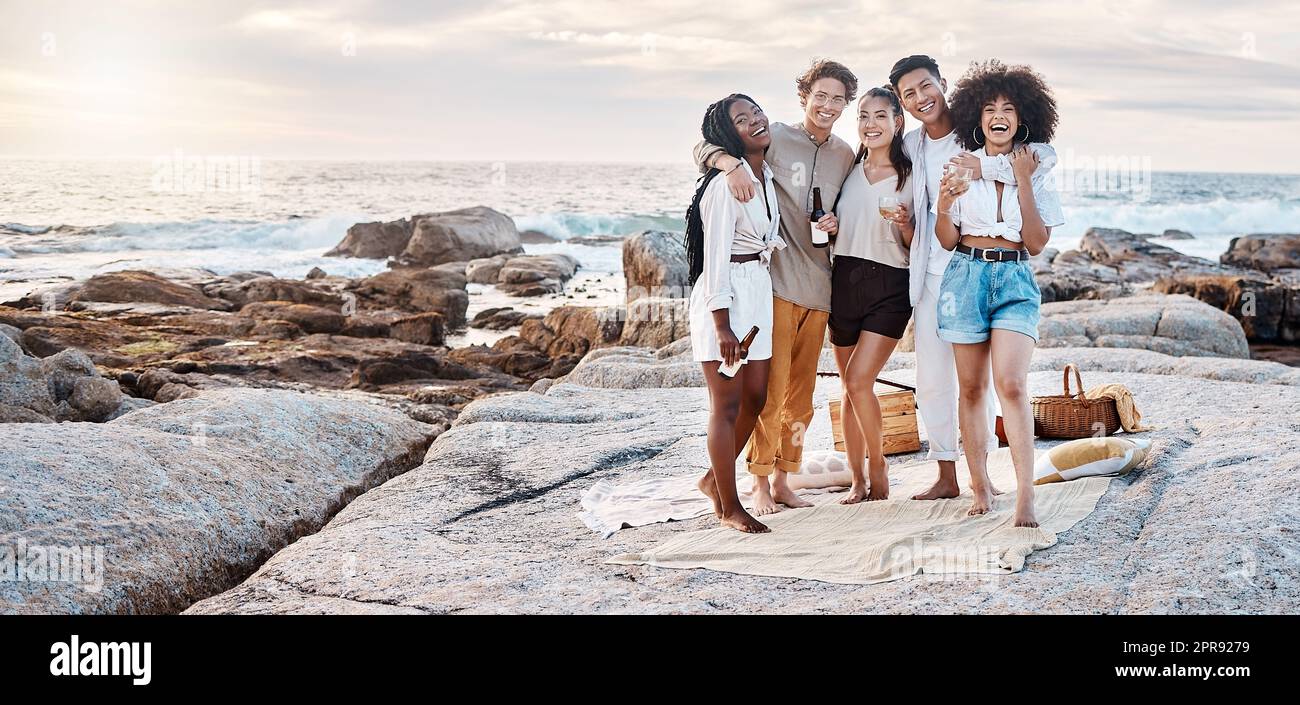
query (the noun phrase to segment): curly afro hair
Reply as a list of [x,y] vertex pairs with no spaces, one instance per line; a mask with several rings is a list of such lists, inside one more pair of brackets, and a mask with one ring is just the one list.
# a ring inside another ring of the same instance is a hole
[[974,62],[958,82],[948,104],[955,125],[956,139],[963,148],[972,151],[983,146],[983,142],[974,140],[976,132],[984,139],[980,126],[983,107],[1001,96],[1014,104],[1020,124],[1028,129],[1028,136],[1035,142],[1051,142],[1058,123],[1057,107],[1052,92],[1041,75],[1024,65],[1007,66],[994,58],[983,63]]

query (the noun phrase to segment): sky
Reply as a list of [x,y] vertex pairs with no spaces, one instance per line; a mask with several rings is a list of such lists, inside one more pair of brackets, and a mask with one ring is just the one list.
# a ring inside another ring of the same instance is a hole
[[[679,162],[688,160],[705,106],[732,91],[753,95],[774,120],[801,120],[793,79],[816,57],[836,58],[854,70],[864,87],[885,83],[892,62],[913,52],[933,55],[952,84],[972,60],[991,58],[1036,67],[1055,90],[1062,119],[1055,146],[1074,158],[1150,158],[1153,170],[1300,173],[1300,6],[1294,1],[1229,3],[1187,0],[955,3],[652,0],[644,3],[604,0],[379,2],[330,0],[299,2],[0,1],[0,155],[75,158],[174,154],[255,156],[261,158]],[[835,132],[856,146],[856,123],[848,109]]]

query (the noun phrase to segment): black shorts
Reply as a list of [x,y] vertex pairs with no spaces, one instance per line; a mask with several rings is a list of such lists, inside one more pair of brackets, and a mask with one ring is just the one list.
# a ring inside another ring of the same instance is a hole
[[831,309],[829,320],[830,338],[833,345],[843,347],[851,346],[857,343],[861,331],[868,331],[896,339],[902,338],[912,311],[909,296],[909,270],[855,257],[837,255],[833,259]]

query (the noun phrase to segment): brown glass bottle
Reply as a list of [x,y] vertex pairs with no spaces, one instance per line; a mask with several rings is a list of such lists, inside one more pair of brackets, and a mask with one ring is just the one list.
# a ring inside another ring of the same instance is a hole
[[731,365],[723,364],[719,366],[719,374],[725,378],[732,378],[737,373],[741,366],[745,362],[749,348],[759,331],[758,326],[752,326],[750,330],[740,342],[740,346],[739,355],[735,363]]
[[822,219],[826,214],[823,208],[820,187],[814,187],[812,192],[813,194],[813,210],[810,216],[810,221],[813,225],[811,232],[812,243],[815,247],[822,248],[827,247],[829,243],[829,238],[828,233],[816,227],[816,223]]

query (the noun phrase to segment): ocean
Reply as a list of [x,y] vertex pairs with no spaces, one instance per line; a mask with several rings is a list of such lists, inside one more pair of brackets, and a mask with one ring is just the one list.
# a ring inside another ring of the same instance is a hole
[[[158,160],[63,160],[11,159],[0,161],[0,300],[10,300],[41,283],[121,269],[206,268],[219,274],[256,269],[299,279],[316,265],[334,275],[365,276],[385,269],[382,261],[322,257],[355,222],[396,219],[417,213],[486,205],[512,216],[520,230],[540,230],[560,242],[525,246],[528,252],[568,252],[580,261],[585,281],[621,282],[621,248],[570,243],[571,238],[587,235],[625,235],[645,229],[679,230],[697,177],[689,164],[645,164],[260,161],[234,158],[195,158],[179,154]],[[1300,175],[1153,172],[1130,183],[1103,185],[1093,172],[1058,173],[1067,224],[1053,232],[1051,247],[1069,250],[1089,227],[1113,227],[1146,234],[1182,229],[1195,237],[1160,241],[1180,251],[1217,260],[1233,236],[1255,232],[1294,232],[1300,225]]]

